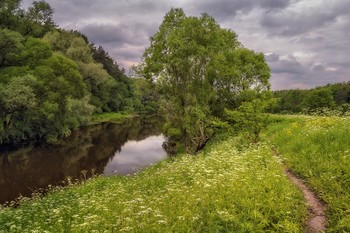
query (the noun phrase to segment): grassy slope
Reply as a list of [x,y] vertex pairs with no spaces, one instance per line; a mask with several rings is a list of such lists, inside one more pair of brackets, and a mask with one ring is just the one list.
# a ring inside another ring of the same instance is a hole
[[91,123],[94,124],[102,123],[104,122],[119,123],[123,122],[125,119],[136,116],[135,115],[118,112],[109,112],[111,113],[106,113],[94,114],[91,118]]
[[229,138],[212,143],[200,154],[196,156],[183,155],[163,162],[133,177],[101,177],[90,180],[79,186],[73,186],[54,193],[36,201],[28,202],[16,209],[6,208],[0,209],[0,232],[42,232],[46,230],[50,232],[112,232],[185,232],[302,232],[306,209],[301,195],[282,173],[281,167],[272,156],[269,147],[263,144],[240,151],[235,150],[236,139]]
[[330,117],[302,117],[276,117],[274,120],[283,121],[270,126],[266,136],[277,148],[285,160],[287,165],[297,174],[306,180],[327,204],[329,209],[327,213],[328,221],[328,232],[350,232],[350,118]]

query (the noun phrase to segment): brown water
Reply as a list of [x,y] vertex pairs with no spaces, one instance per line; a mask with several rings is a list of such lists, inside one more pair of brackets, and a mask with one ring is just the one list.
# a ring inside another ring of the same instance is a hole
[[44,189],[49,185],[61,185],[69,178],[73,180],[78,179],[84,179],[89,177],[93,174],[102,174],[106,175],[119,174],[124,175],[133,173],[150,165],[166,158],[166,153],[162,146],[165,139],[160,133],[159,122],[135,118],[127,121],[122,124],[116,124],[106,123],[83,128],[72,133],[70,137],[60,141],[54,145],[42,145],[39,147],[30,147],[18,149],[14,151],[9,150],[0,152],[0,204],[16,199],[19,195],[30,196],[33,191],[40,189]]

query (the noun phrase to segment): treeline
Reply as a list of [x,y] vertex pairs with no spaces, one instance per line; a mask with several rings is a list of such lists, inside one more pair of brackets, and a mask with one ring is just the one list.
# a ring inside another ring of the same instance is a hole
[[29,140],[44,141],[54,141],[58,138],[69,135],[72,130],[89,122],[90,117],[93,113],[141,110],[145,107],[141,104],[140,96],[135,96],[133,92],[133,83],[124,73],[124,72],[102,47],[97,47],[90,43],[86,36],[74,31],[68,31],[58,28],[53,21],[53,9],[44,1],[34,1],[31,7],[25,10],[20,8],[21,0],[0,0],[0,135],[0,144],[9,143],[16,143]]
[[343,113],[350,110],[350,82],[342,82],[344,83],[329,84],[311,89],[307,90],[294,89],[288,90],[281,90],[273,92],[274,96],[279,99],[276,106],[272,112],[279,113],[291,114],[294,113],[311,113],[316,111],[320,111],[329,109],[332,110],[336,109]]

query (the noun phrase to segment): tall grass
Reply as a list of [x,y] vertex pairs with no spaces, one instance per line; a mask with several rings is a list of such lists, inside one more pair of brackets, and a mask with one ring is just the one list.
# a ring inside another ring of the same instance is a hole
[[328,220],[328,232],[350,232],[350,126],[350,118],[332,117],[296,117],[283,118],[279,117],[274,120],[281,121],[270,126],[266,136],[276,146],[290,168],[296,173],[305,179],[311,186],[328,205],[328,210],[327,214]]
[[260,144],[238,151],[235,147],[238,141],[234,138],[230,138],[223,141],[211,143],[204,152],[196,156],[184,155],[164,161],[132,177],[101,177],[89,180],[80,186],[72,186],[55,192],[41,199],[26,202],[18,208],[0,208],[0,232],[303,232],[303,223],[305,218],[306,208],[300,193],[287,179],[282,173],[281,167],[271,154],[270,147],[264,144]]
[[119,112],[107,112],[109,113],[104,113],[94,114],[91,118],[91,123],[93,124],[104,123],[102,122],[120,123],[124,121],[124,120],[128,118],[131,118],[135,115]]

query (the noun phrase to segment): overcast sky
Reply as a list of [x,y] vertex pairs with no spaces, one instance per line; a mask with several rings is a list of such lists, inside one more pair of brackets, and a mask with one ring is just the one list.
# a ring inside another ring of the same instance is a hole
[[[350,81],[350,0],[172,0],[46,0],[55,9],[54,20],[61,28],[78,30],[88,36],[89,40],[104,47],[109,53],[121,66],[126,68],[139,62],[144,50],[149,44],[149,39],[157,30],[162,21],[165,14],[173,7],[181,7],[187,15],[199,16],[203,11],[214,17],[222,27],[234,30],[245,47],[264,53],[271,68],[271,79],[272,89],[309,88],[335,82]],[[23,0],[22,6],[26,8],[33,1],[29,0]]]

